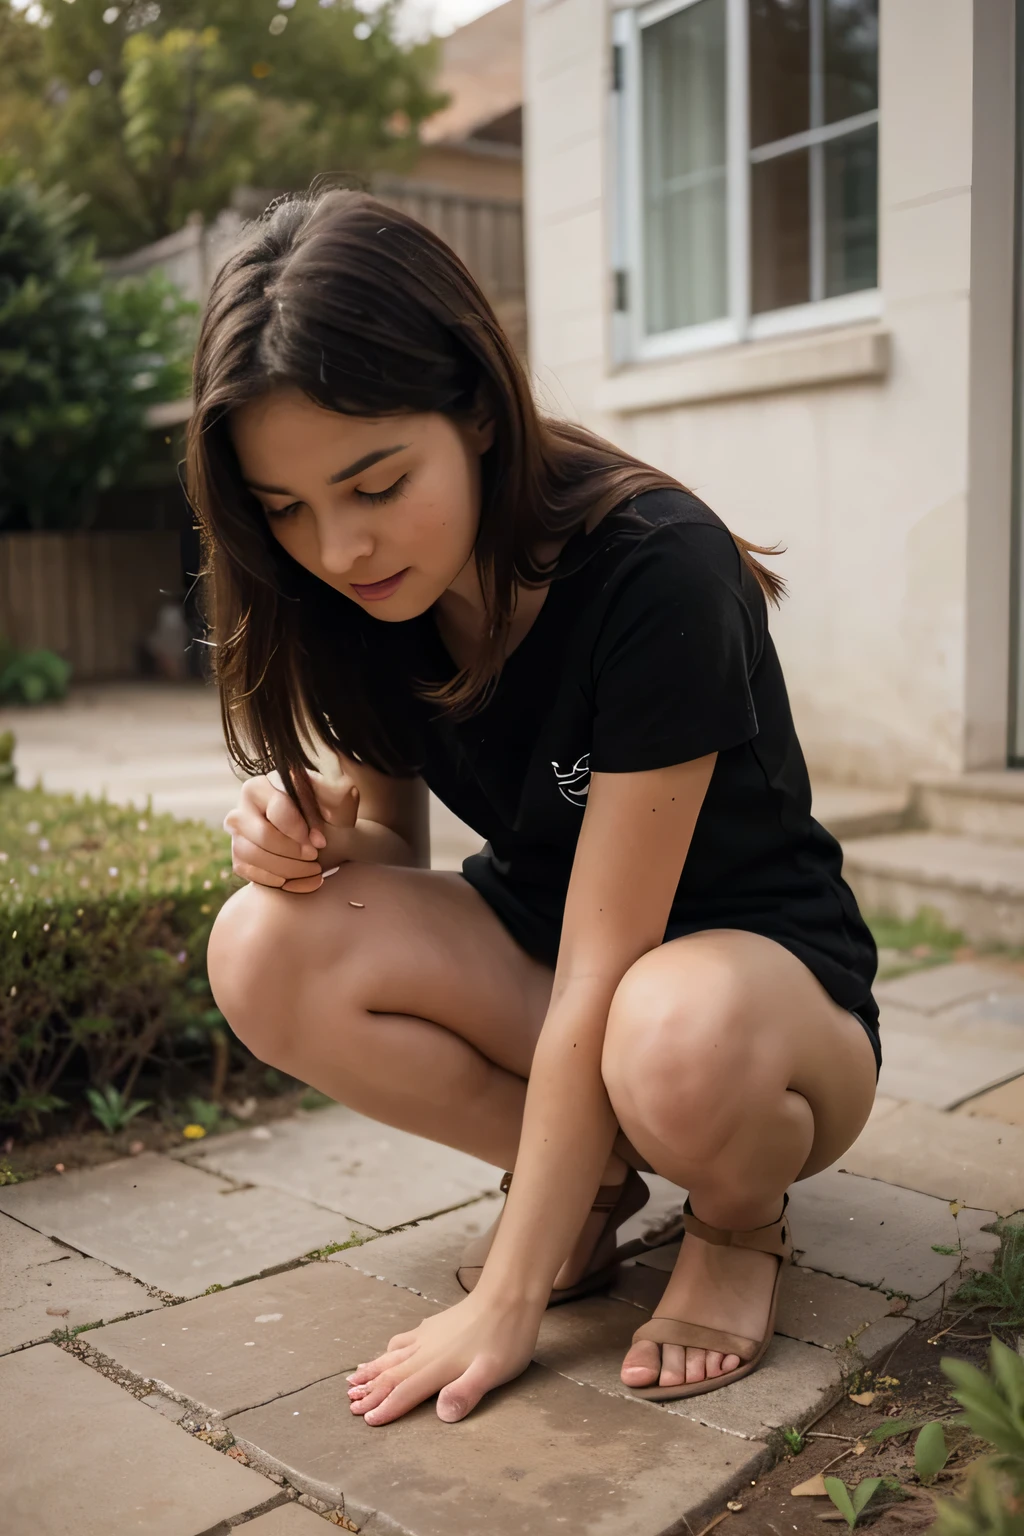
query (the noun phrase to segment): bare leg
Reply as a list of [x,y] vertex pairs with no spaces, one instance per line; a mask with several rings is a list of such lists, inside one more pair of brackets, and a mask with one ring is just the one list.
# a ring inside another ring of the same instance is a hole
[[[711,931],[671,942],[645,956],[622,981],[610,1014],[604,1061],[605,1082],[624,1133],[658,1172],[689,1190],[694,1213],[710,1225],[736,1229],[753,1228],[776,1220],[787,1185],[829,1165],[853,1142],[869,1115],[875,1091],[875,1061],[863,1027],[832,1002],[800,961],[770,940],[736,931]],[[688,1235],[660,1307],[667,1315],[756,1338],[763,1335],[777,1260],[752,1251],[714,1247]],[[631,1348],[621,1374],[628,1385],[693,1381],[736,1368],[738,1357],[666,1345],[660,1360],[658,1346],[646,1341]]]

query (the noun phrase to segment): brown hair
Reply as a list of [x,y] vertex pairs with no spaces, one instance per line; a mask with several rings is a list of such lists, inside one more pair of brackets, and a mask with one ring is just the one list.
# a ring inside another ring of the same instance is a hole
[[[195,407],[188,432],[186,485],[203,534],[207,598],[225,733],[232,758],[249,774],[279,769],[286,784],[312,764],[307,747],[316,739],[385,771],[408,774],[417,771],[416,744],[402,729],[403,711],[386,706],[415,681],[395,677],[387,665],[385,626],[291,560],[273,538],[258,502],[243,483],[227,426],[231,409],[280,385],[296,386],[320,406],[360,417],[434,411],[457,418],[482,409],[494,420],[494,445],[483,455],[480,521],[474,556],[491,624],[477,659],[437,695],[441,705],[466,714],[482,703],[501,667],[518,584],[537,585],[549,574],[535,556],[543,541],[560,540],[646,490],[679,484],[579,426],[539,416],[522,366],[475,280],[445,243],[416,221],[361,192],[334,189],[278,202],[253,224],[214,282],[200,332],[194,375]],[[736,537],[738,548],[772,601],[782,593],[782,580],[754,560],[751,551],[769,553]]]

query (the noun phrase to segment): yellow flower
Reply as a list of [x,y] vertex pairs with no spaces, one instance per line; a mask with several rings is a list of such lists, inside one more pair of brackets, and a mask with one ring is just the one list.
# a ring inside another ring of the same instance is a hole
[[187,1139],[200,1139],[206,1136],[206,1132],[205,1128],[198,1124],[192,1123],[184,1127],[182,1134]]

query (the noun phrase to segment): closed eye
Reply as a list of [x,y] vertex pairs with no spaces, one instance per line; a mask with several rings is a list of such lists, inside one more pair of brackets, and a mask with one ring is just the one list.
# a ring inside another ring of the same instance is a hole
[[408,474],[403,474],[390,486],[379,492],[372,492],[356,489],[355,494],[357,498],[371,505],[377,505],[391,501],[399,496],[408,478]]
[[263,509],[268,519],[273,520],[283,520],[295,514],[303,503],[297,502],[282,508],[277,508],[266,506]]

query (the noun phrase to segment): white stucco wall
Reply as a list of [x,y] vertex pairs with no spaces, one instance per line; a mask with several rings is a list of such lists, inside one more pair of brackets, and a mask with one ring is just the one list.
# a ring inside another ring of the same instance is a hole
[[[817,776],[880,784],[902,783],[921,770],[953,771],[1005,761],[1005,690],[997,678],[1010,642],[994,588],[1008,581],[1000,529],[1009,526],[1008,429],[981,457],[989,467],[984,524],[968,582],[968,531],[980,518],[970,503],[971,367],[999,396],[988,405],[1008,419],[1009,369],[971,346],[972,198],[975,24],[973,0],[881,0],[880,277],[891,360],[886,377],[615,414],[598,407],[609,374],[608,139],[609,16],[604,0],[534,0],[526,33],[528,280],[532,363],[540,398],[549,408],[585,421],[638,455],[672,472],[710,503],[734,529],[757,541],[787,546],[779,562],[792,594],[773,624],[807,758]],[[969,601],[982,650],[968,666]],[[986,0],[1006,16],[1003,0]]]

